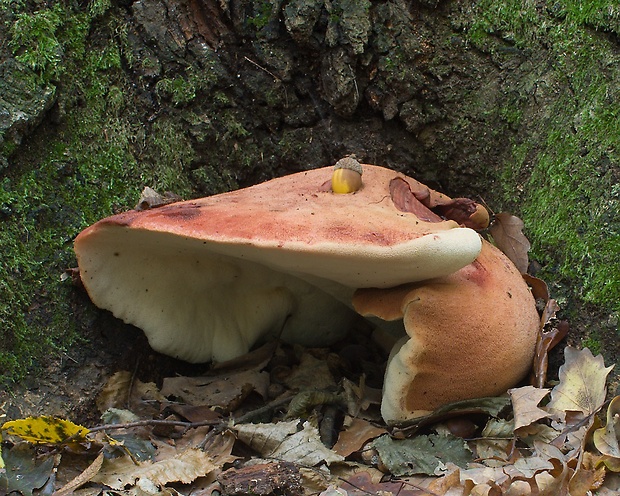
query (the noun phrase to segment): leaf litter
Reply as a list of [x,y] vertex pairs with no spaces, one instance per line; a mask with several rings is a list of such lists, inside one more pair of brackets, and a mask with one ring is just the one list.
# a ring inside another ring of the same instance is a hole
[[[7,422],[2,426],[4,471],[0,488],[19,494],[89,495],[94,494],[146,495],[285,494],[296,495],[421,494],[520,494],[615,494],[620,470],[619,423],[620,397],[605,401],[606,379],[612,367],[605,367],[602,358],[585,349],[566,348],[559,383],[543,389],[528,385],[511,389],[505,397],[480,399],[447,406],[411,425],[389,430],[379,419],[376,406],[367,403],[365,408],[345,397],[344,381],[332,373],[332,381],[323,381],[323,401],[311,401],[300,418],[287,418],[288,403],[304,391],[284,389],[270,395],[262,374],[272,378],[272,360],[282,367],[282,356],[298,355],[297,364],[312,364],[307,373],[316,373],[316,357],[328,358],[330,351],[271,345],[271,360],[255,361],[250,355],[240,382],[217,370],[205,378],[177,378],[159,390],[134,378],[132,390],[128,392],[126,373],[114,374],[102,390],[99,404],[107,408],[103,416],[108,423],[88,429],[64,419],[41,417]],[[338,428],[335,445],[326,445],[320,432],[329,405],[337,404]],[[152,418],[141,418],[122,406],[144,403],[160,413]],[[463,421],[471,429],[466,439],[452,433]],[[83,460],[83,470],[75,475],[75,457]],[[240,404],[238,393],[244,389],[251,390]],[[223,390],[230,387],[230,394],[223,396],[216,386]],[[327,400],[335,396],[342,400],[336,403]]]
[[[406,496],[419,495],[616,495],[620,489],[620,396],[606,400],[606,381],[611,368],[589,350],[566,347],[558,382],[547,383],[548,352],[566,336],[568,325],[556,319],[558,308],[543,281],[523,274],[540,305],[541,325],[530,384],[509,390],[505,396],[469,400],[442,407],[430,415],[390,429],[380,420],[379,403],[385,353],[372,346],[369,331],[363,328],[352,341],[330,349],[309,349],[272,342],[232,361],[215,365],[202,377],[169,377],[160,386],[143,382],[126,370],[112,374],[96,399],[102,424],[88,428],[63,419],[46,416],[9,421],[0,426],[3,447],[0,453],[0,494],[45,495],[193,495],[200,496],[231,495],[352,496],[373,494]],[[489,230],[495,242],[525,274],[529,245],[518,218],[501,213]]]

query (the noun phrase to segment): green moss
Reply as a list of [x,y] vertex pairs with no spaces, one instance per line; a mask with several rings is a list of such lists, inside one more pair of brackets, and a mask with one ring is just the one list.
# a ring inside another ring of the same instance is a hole
[[188,80],[181,76],[177,76],[174,78],[164,78],[158,81],[156,85],[156,90],[161,97],[168,98],[175,104],[183,104],[192,101],[196,96],[196,88],[189,79]]
[[[58,3],[49,9],[29,13],[24,10],[16,13],[9,42],[23,61],[36,70],[41,80],[59,82],[63,90],[59,94],[58,111],[62,120],[60,125],[38,133],[29,143],[20,147],[5,145],[2,153],[13,161],[0,178],[0,219],[3,225],[0,236],[3,255],[0,265],[0,322],[3,338],[0,342],[0,384],[17,380],[40,360],[59,353],[78,340],[80,333],[70,305],[73,289],[70,283],[61,281],[64,270],[76,264],[71,241],[82,229],[103,217],[135,205],[144,184],[189,195],[186,170],[193,158],[192,146],[177,125],[160,117],[147,129],[126,110],[131,104],[133,82],[126,77],[122,69],[124,52],[123,21],[110,13],[108,2],[102,1],[84,11]],[[90,22],[94,16],[107,16],[96,34],[90,32]]]
[[588,348],[595,356],[602,352],[602,344],[598,336],[592,335],[582,340],[581,346],[584,348]]
[[[528,235],[533,243],[533,255],[547,267],[546,277],[567,278],[572,281],[575,294],[587,301],[620,310],[620,201],[619,189],[620,137],[620,91],[616,83],[620,77],[620,58],[613,44],[590,27],[604,28],[618,33],[620,14],[614,3],[607,1],[579,2],[565,0],[554,4],[554,8],[537,10],[535,4],[518,1],[480,2],[476,8],[476,20],[470,27],[471,40],[481,47],[492,47],[491,38],[508,40],[516,46],[534,49],[548,54],[549,73],[544,76],[547,81],[559,80],[568,90],[545,102],[549,110],[540,122],[524,123],[518,106],[500,111],[509,122],[529,127],[522,142],[515,143],[504,173],[507,203],[521,204]],[[522,186],[522,195],[514,187],[515,183]]]
[[247,20],[247,24],[257,30],[255,31],[260,31],[268,25],[272,18],[274,10],[271,0],[260,0],[253,3],[253,14]]

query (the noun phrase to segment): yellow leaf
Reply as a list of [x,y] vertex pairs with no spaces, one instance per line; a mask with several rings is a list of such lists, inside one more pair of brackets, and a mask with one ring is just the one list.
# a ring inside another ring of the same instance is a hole
[[565,347],[565,363],[560,367],[559,376],[560,382],[551,392],[551,400],[546,408],[562,412],[579,412],[586,416],[597,412],[604,403],[606,394],[606,377],[614,366],[604,367],[603,359],[601,355],[594,357],[589,349],[580,350],[570,347]]
[[63,419],[46,416],[40,417],[30,417],[23,419],[7,422],[2,425],[1,430],[11,435],[16,436],[26,441],[36,444],[62,444],[68,442],[77,442],[84,441],[90,430],[84,427]]

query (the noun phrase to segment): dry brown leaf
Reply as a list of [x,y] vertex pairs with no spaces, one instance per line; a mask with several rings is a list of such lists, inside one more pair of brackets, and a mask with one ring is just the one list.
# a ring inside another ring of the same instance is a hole
[[289,388],[301,391],[308,390],[325,390],[336,387],[336,383],[330,371],[326,360],[318,359],[306,351],[301,357],[299,365],[294,370],[284,381]]
[[203,405],[218,407],[226,412],[236,409],[239,405],[251,392],[255,391],[266,399],[269,382],[269,373],[256,370],[249,370],[236,373],[231,373],[210,377],[172,377],[164,379],[161,392],[165,396],[173,396],[187,404],[196,406]]
[[144,383],[135,377],[128,371],[119,371],[112,375],[108,380],[96,399],[97,408],[102,413],[111,408],[117,408],[121,409],[128,408],[133,412],[141,416],[151,416],[157,413],[157,409],[149,405],[154,401],[158,402],[165,401],[165,397],[160,393],[157,387],[154,383]]
[[542,314],[541,319],[540,329],[536,345],[536,349],[533,366],[531,382],[536,387],[541,388],[545,385],[546,381],[548,365],[548,352],[560,343],[568,333],[569,324],[565,321],[561,321],[554,327],[550,329],[545,328],[555,315],[559,308],[555,300],[551,299],[547,302]]
[[359,450],[370,440],[375,438],[383,434],[387,433],[386,429],[377,427],[364,419],[353,418],[350,423],[340,434],[337,441],[331,450],[345,457],[346,457]]
[[543,418],[549,417],[549,413],[543,409],[537,408],[540,401],[549,394],[549,389],[536,388],[532,386],[523,386],[525,387],[515,388],[508,391],[513,405],[514,417],[514,427],[515,431],[523,427],[525,427]]
[[428,222],[439,222],[442,220],[440,216],[430,210],[434,205],[429,206],[431,192],[427,187],[419,183],[414,185],[419,189],[412,191],[410,183],[399,177],[390,180],[390,192],[391,198],[396,208],[401,211],[415,214],[421,220]]
[[530,288],[535,299],[545,301],[543,302],[548,302],[550,298],[549,290],[546,282],[541,279],[526,273],[522,273],[523,278]]
[[489,231],[492,236],[496,246],[512,261],[521,273],[526,273],[529,265],[528,253],[531,246],[529,241],[523,233],[524,222],[519,218],[506,212],[502,212],[495,215],[495,219],[489,228]]

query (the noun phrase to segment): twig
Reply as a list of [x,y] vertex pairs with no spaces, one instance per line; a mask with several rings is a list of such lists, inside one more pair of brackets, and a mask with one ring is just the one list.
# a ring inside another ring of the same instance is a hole
[[196,422],[191,422],[168,420],[147,419],[149,420],[142,420],[133,422],[114,424],[106,424],[94,427],[90,429],[90,432],[125,429],[147,426],[157,425],[186,427],[188,429],[208,425],[217,425],[223,422],[222,420],[208,420]]
[[140,358],[139,356],[136,362],[133,372],[131,376],[126,399],[126,406],[127,410],[131,410],[131,397],[138,369],[140,362]]
[[257,409],[248,412],[237,418],[210,420],[191,422],[170,420],[148,419],[125,423],[113,424],[106,424],[93,427],[88,430],[94,432],[109,430],[127,429],[146,426],[177,426],[184,427],[188,429],[203,426],[219,426],[224,428],[231,423],[235,424],[247,422],[255,417],[260,415],[286,403],[292,399],[292,393],[288,393],[276,399]]
[[257,409],[248,412],[244,414],[237,418],[230,418],[232,424],[236,424],[248,422],[254,418],[263,414],[277,407],[285,404],[291,401],[293,397],[293,393],[289,391],[282,396],[271,401],[265,405]]
[[252,60],[246,56],[243,58],[268,74],[273,77],[276,82],[282,82],[281,78],[280,78],[267,69],[256,62]]

